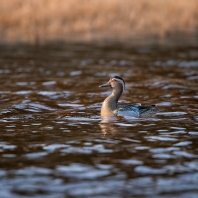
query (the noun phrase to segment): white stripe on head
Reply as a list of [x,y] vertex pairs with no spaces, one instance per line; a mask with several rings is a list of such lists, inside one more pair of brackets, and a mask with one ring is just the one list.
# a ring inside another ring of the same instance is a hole
[[121,84],[122,84],[123,90],[125,89],[125,83],[119,76],[119,78],[115,76],[116,77],[111,78],[114,80],[115,80]]

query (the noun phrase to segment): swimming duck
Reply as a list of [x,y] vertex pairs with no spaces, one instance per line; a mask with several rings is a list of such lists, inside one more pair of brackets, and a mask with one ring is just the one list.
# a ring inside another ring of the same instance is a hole
[[159,110],[153,107],[156,105],[148,106],[141,106],[141,104],[140,103],[122,106],[118,106],[118,101],[123,92],[125,88],[125,84],[124,80],[121,77],[117,76],[113,76],[115,77],[111,77],[109,81],[105,84],[98,86],[101,87],[110,87],[112,88],[112,92],[104,101],[102,105],[101,112],[101,117],[104,118],[111,118],[117,116],[123,116],[142,117],[150,117],[159,112]]

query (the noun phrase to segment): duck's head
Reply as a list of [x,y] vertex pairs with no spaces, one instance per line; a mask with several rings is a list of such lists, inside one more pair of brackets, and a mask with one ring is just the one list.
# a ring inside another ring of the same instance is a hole
[[112,89],[121,88],[122,88],[123,91],[125,88],[125,84],[124,80],[120,77],[118,76],[114,76],[113,78],[112,76],[108,82],[104,84],[99,86],[100,87],[111,87]]

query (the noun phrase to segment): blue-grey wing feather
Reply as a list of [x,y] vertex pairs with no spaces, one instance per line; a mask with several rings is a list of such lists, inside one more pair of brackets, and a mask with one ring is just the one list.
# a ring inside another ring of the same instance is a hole
[[160,111],[157,109],[153,107],[155,106],[141,106],[141,104],[139,103],[135,104],[123,106],[121,106],[118,108],[117,115],[120,116],[125,116],[142,117],[147,117],[151,116],[155,114]]
[[141,106],[141,104],[134,104],[132,105],[120,106],[118,110],[118,111],[117,115],[120,116],[130,116],[139,117],[140,113],[139,110],[139,106]]

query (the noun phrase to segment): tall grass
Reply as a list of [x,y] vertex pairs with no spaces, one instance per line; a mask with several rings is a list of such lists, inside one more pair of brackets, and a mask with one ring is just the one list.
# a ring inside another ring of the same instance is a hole
[[77,41],[83,41],[112,39],[124,39],[140,37],[145,37],[150,35],[154,35],[158,37],[162,37],[174,34],[184,34],[192,35],[196,33],[198,29],[198,0],[181,0],[177,1],[171,0],[138,0],[136,1],[130,0],[54,0],[0,0],[0,42],[17,42],[42,43],[54,40]]

